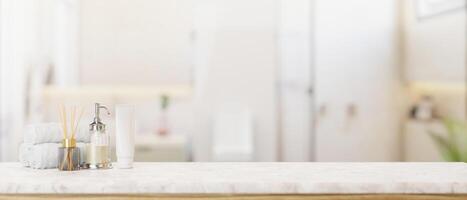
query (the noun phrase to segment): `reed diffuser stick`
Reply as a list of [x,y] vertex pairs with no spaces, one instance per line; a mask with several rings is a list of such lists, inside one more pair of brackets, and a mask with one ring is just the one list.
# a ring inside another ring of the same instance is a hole
[[79,109],[81,110],[77,120],[77,122],[73,128],[72,138],[74,138],[78,129],[78,126],[82,117],[84,110],[83,108]]
[[[60,117],[61,121],[64,140],[68,139],[67,138],[66,118],[66,114],[65,107],[62,103],[60,106]],[[60,163],[59,168],[59,169],[64,170],[65,168],[65,163],[69,164],[68,163],[68,154],[66,153],[64,153],[63,157],[63,161]]]
[[74,131],[73,133],[75,121],[76,107],[77,106],[73,106],[71,111],[71,115],[70,117],[71,119],[70,124],[71,138],[69,139],[75,139],[73,138],[74,136]]
[[[71,110],[70,117],[71,121],[70,122],[70,132],[71,136],[70,141],[73,140],[73,129],[74,123],[75,111],[75,107],[73,106]],[[72,170],[72,154],[71,149],[68,149],[67,153],[68,155],[66,156],[68,156],[67,160],[68,162],[67,167],[68,165],[68,170]]]
[[65,138],[63,139],[67,139],[68,138],[67,129],[67,120],[66,109],[64,105],[62,103],[63,121],[64,132]]
[[63,137],[66,138],[65,130],[64,123],[65,125],[64,121],[62,108],[60,105],[58,108],[59,112],[60,124],[61,122],[62,129]]

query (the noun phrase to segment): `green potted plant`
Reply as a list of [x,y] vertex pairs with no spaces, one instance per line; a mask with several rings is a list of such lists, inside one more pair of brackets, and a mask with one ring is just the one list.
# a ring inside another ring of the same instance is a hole
[[431,137],[437,145],[442,156],[444,160],[451,162],[467,162],[467,124],[464,122],[458,121],[451,119],[444,119],[443,124],[447,132],[447,136],[442,136],[438,133],[430,131],[429,133]]
[[160,96],[160,110],[159,123],[159,127],[157,133],[162,136],[164,136],[168,134],[169,133],[168,122],[168,108],[170,104],[170,98],[168,95],[164,94]]

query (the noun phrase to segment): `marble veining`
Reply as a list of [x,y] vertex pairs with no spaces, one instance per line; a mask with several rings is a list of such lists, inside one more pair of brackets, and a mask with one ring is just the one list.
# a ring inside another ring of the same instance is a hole
[[33,193],[44,194],[56,193],[63,194],[113,194],[117,193],[134,194],[373,194],[377,193],[392,194],[467,194],[467,164],[461,163],[135,163],[134,169],[87,170],[68,172],[59,171],[55,169],[47,170],[36,170],[22,167],[19,163],[0,163],[0,193],[7,194],[29,194]]

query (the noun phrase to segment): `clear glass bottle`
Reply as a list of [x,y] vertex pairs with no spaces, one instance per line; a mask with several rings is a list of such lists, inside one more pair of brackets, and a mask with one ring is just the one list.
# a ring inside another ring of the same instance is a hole
[[95,105],[95,116],[93,121],[90,125],[90,143],[87,147],[86,156],[86,161],[85,168],[96,169],[104,169],[111,168],[110,139],[110,135],[106,131],[106,125],[101,121],[100,116],[100,109],[105,109],[110,116],[110,113],[106,107],[97,103]]

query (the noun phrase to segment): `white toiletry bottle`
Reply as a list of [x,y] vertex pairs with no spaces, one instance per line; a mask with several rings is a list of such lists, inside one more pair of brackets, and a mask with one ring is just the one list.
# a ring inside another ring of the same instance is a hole
[[100,109],[105,109],[108,115],[111,115],[107,107],[103,106],[98,103],[95,103],[95,116],[93,122],[89,125],[90,135],[90,143],[87,147],[86,156],[86,163],[84,168],[97,169],[106,169],[111,168],[110,149],[110,135],[106,131],[106,125],[101,121],[100,116]]
[[116,105],[116,147],[117,167],[124,169],[133,168],[134,152],[135,122],[134,109],[134,105]]

